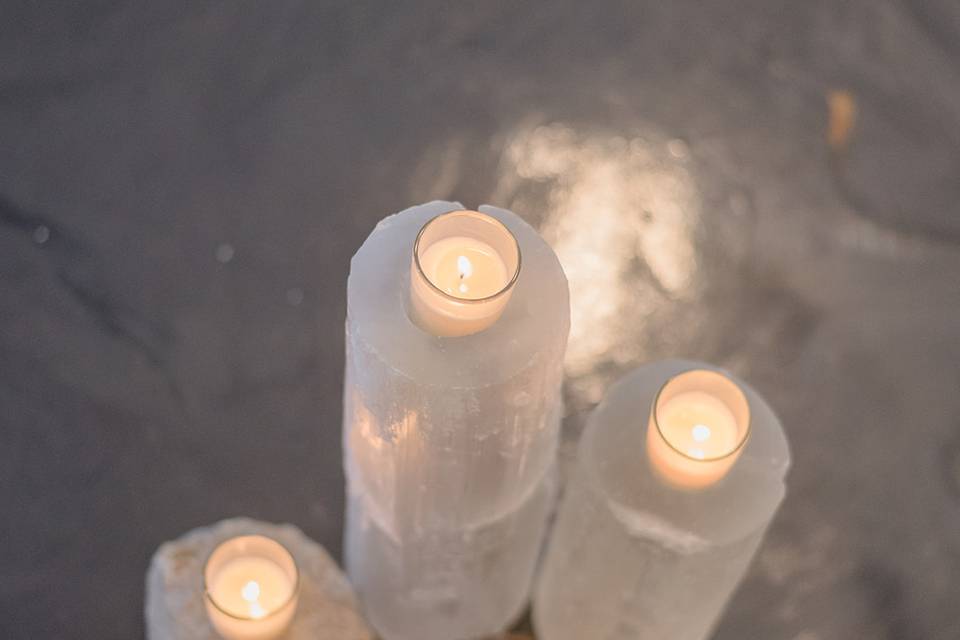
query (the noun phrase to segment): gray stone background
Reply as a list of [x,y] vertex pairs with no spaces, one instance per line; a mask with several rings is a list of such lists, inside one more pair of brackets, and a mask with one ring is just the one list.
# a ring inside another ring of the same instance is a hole
[[669,355],[712,360],[749,378],[782,414],[794,449],[789,496],[757,561],[716,634],[717,639],[960,639],[960,5],[953,0],[483,3],[317,2],[5,2],[0,14],[0,637],[128,639],[142,635],[143,572],[155,547],[191,528],[237,514],[295,523],[338,555],[343,507],[339,440],[345,279],[351,254],[382,215],[436,197],[511,207],[541,228],[570,275],[574,310],[567,391],[570,441],[609,382],[638,363]]

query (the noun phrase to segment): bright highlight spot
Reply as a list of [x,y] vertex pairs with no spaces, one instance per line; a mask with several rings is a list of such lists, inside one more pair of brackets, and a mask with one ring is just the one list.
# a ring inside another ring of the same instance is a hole
[[241,590],[242,597],[247,601],[251,603],[259,599],[261,591],[259,584],[255,581],[248,581]]
[[701,460],[705,458],[705,452],[701,449],[694,448],[688,450],[689,456],[697,459],[701,459]]
[[263,618],[267,613],[265,609],[261,606],[259,602],[252,602],[250,606],[250,613],[251,617],[256,619]]
[[693,439],[697,442],[703,442],[710,438],[711,434],[711,429],[707,426],[702,424],[698,424],[693,427],[692,431],[692,435]]

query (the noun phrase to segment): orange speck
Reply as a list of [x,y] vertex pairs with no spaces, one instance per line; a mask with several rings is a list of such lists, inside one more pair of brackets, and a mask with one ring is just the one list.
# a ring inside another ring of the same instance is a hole
[[848,144],[856,122],[857,114],[857,104],[853,94],[846,90],[831,90],[826,97],[829,111],[829,119],[827,135],[827,142],[834,151],[843,151]]

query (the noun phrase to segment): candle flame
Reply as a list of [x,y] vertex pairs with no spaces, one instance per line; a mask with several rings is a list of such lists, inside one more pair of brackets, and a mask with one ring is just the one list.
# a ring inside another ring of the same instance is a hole
[[250,615],[254,618],[261,618],[266,615],[266,611],[258,601],[261,594],[261,589],[258,582],[251,580],[245,584],[241,590],[241,594],[244,599],[250,603]]
[[469,278],[472,274],[473,270],[471,261],[466,256],[460,255],[457,259],[457,263],[460,279]]
[[242,597],[247,601],[252,603],[259,599],[261,591],[258,582],[251,580],[245,584],[241,591]]
[[707,426],[702,424],[698,424],[693,427],[692,431],[692,435],[693,439],[697,442],[703,442],[710,438],[711,434],[711,429]]
[[465,295],[468,291],[468,285],[463,280],[470,277],[473,272],[472,262],[466,256],[460,255],[457,259],[457,264],[459,275],[461,281],[458,287],[459,292]]

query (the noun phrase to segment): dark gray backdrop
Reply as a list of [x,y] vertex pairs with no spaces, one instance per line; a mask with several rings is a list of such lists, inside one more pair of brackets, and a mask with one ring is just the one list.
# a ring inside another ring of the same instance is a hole
[[381,216],[438,196],[514,208],[542,229],[561,255],[574,291],[567,424],[571,439],[611,379],[640,362],[669,355],[710,359],[748,377],[782,413],[795,451],[789,498],[716,637],[806,640],[845,638],[954,640],[960,636],[960,134],[960,6],[951,1],[647,2],[463,3],[141,2],[2,2],[0,20],[0,637],[128,639],[142,635],[142,579],[152,549],[189,528],[235,514],[295,523],[339,554],[342,510],[339,434],[344,293],[349,257]]

